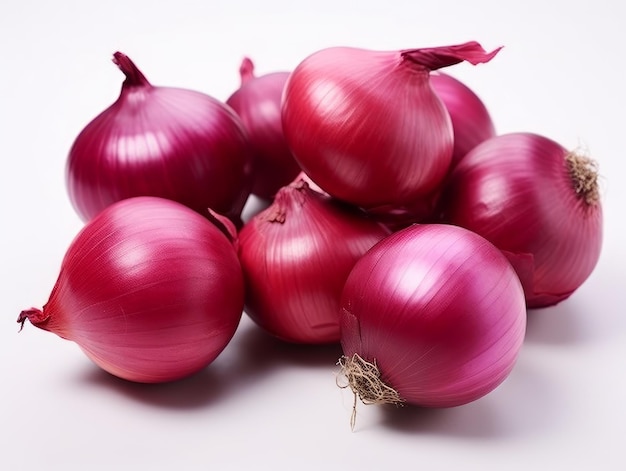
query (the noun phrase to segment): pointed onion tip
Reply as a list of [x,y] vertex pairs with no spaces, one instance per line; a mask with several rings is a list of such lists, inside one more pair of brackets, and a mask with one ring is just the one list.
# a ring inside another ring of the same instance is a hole
[[470,41],[465,43],[455,45],[404,50],[400,52],[402,57],[409,60],[430,70],[435,70],[457,64],[464,61],[468,62],[474,65],[489,62],[504,46],[500,46],[489,53],[476,41]]
[[33,324],[38,324],[44,322],[47,318],[41,309],[36,308],[32,308],[21,311],[18,317],[17,321],[20,325],[20,328],[18,332],[21,332],[24,326],[25,321],[28,320]]
[[251,80],[255,78],[254,71],[254,63],[248,56],[244,57],[240,66],[239,71],[241,79],[241,83],[242,85]]
[[113,54],[113,58],[112,60],[124,74],[126,78],[123,85],[130,86],[145,86],[150,84],[143,74],[129,57],[121,52],[117,51]]

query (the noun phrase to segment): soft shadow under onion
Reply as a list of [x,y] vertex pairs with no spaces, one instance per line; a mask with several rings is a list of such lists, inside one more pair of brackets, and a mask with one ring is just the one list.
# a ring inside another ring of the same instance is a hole
[[336,369],[336,362],[341,354],[340,344],[310,345],[299,345],[287,343],[268,334],[250,321],[244,313],[244,318],[232,342],[220,356],[209,366],[193,376],[177,381],[159,384],[141,384],[120,379],[92,365],[76,378],[77,382],[98,388],[107,389],[135,401],[163,408],[176,409],[199,409],[213,406],[223,400],[230,399],[239,392],[248,390],[256,384],[271,382],[274,374],[287,368],[310,369],[324,368],[331,372]]
[[225,372],[216,365],[212,365],[196,374],[181,380],[167,383],[153,384],[137,383],[118,378],[93,365],[77,377],[76,381],[83,385],[92,386],[99,389],[106,389],[129,399],[145,404],[149,404],[159,408],[176,409],[198,409],[211,406],[220,401],[229,391],[229,381],[225,380]]
[[488,440],[505,440],[530,436],[536,437],[545,434],[550,434],[566,425],[563,419],[567,416],[566,403],[561,399],[568,391],[560,391],[558,385],[539,369],[521,362],[516,367],[513,374],[501,385],[499,391],[470,404],[449,408],[438,409],[413,406],[398,407],[390,406],[382,408],[382,423],[389,429],[398,433],[446,436],[451,438],[460,437],[465,439]]

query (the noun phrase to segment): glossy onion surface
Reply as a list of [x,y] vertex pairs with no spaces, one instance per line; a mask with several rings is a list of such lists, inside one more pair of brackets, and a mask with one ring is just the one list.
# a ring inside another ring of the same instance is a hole
[[352,208],[339,204],[328,197],[310,189],[304,180],[297,180],[292,184],[279,190],[273,204],[250,220],[241,230],[239,238],[239,253],[246,281],[246,311],[255,322],[273,335],[289,342],[314,344],[339,342],[339,298],[348,273],[359,258],[372,246],[388,234],[388,230]]
[[242,273],[235,249],[225,235],[211,222],[189,208],[173,201],[154,197],[134,197],[112,204],[90,221],[74,239],[64,258],[59,276],[48,301],[41,310],[35,308],[22,312],[19,321],[29,320],[33,325],[75,342],[99,366],[113,375],[136,382],[155,383],[175,380],[191,375],[211,363],[225,347],[233,336],[242,315],[244,298]]
[[346,357],[352,357],[355,353],[365,360],[378,366],[382,381],[397,392],[402,401],[420,406],[437,407],[457,406],[480,398],[498,386],[512,370],[524,339],[526,318],[523,290],[513,269],[499,250],[480,236],[455,225],[412,225],[391,235],[376,245],[359,260],[348,277],[342,296],[341,307],[341,343]]
[[237,222],[250,191],[250,172],[251,150],[241,120],[231,108],[206,94],[192,90],[151,85],[131,61],[121,53],[116,53],[115,61],[126,76],[119,98],[89,123],[79,134],[70,149],[66,169],[66,180],[70,199],[81,218],[87,221],[113,202],[135,196],[159,196],[177,201],[203,214],[209,208]]
[[288,143],[303,171],[328,194],[377,214],[394,213],[406,209],[419,212],[418,217],[430,215],[430,199],[439,189],[451,163],[453,148],[453,129],[447,109],[429,84],[429,71],[468,60],[474,63],[489,61],[497,51],[488,54],[475,41],[457,46],[386,52],[346,47],[334,47],[321,50],[304,59],[292,72],[285,87],[282,111],[283,130]]
[[482,143],[465,156],[453,172],[442,199],[443,214],[446,221],[465,227],[480,234],[506,253],[516,269],[525,289],[528,307],[535,308],[553,305],[569,297],[591,274],[599,259],[602,243],[602,210],[597,183],[597,169],[590,159],[568,151],[552,139],[532,133],[512,133],[492,138]]

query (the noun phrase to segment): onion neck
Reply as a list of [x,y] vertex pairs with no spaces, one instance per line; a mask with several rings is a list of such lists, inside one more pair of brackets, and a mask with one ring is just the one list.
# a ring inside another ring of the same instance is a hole
[[309,187],[308,183],[304,180],[299,178],[292,183],[280,189],[275,196],[272,205],[263,213],[263,220],[269,222],[282,224],[287,220],[287,215],[292,208],[297,207],[302,207],[315,193]]
[[240,66],[239,70],[241,81],[241,85],[243,85],[255,78],[254,71],[254,64],[250,58],[244,57]]
[[49,301],[44,307],[43,309],[33,308],[27,309],[20,312],[17,321],[20,325],[19,332],[23,329],[25,321],[27,320],[34,326],[38,328],[55,334],[62,338],[69,340],[74,340],[72,339],[68,324],[67,326],[60,317],[58,311],[55,315],[55,310],[50,308],[50,303],[53,301]]
[[501,47],[497,48],[490,52],[486,52],[478,42],[471,41],[462,44],[442,47],[412,49],[400,51],[402,59],[410,63],[418,65],[431,71],[457,64],[464,61],[469,62],[474,65],[490,61],[499,51]]
[[46,330],[43,325],[47,322],[50,316],[46,314],[40,309],[35,308],[31,308],[26,310],[21,311],[18,317],[17,321],[20,325],[19,332],[23,329],[25,321],[29,320],[31,324]]
[[136,66],[130,58],[119,51],[114,53],[113,61],[125,75],[126,79],[124,82],[124,87],[132,87],[151,86],[151,85],[140,70]]
[[598,204],[600,199],[598,180],[598,167],[597,162],[587,156],[572,151],[567,153],[565,157],[570,177],[575,191],[579,198],[583,199],[589,206],[594,206]]

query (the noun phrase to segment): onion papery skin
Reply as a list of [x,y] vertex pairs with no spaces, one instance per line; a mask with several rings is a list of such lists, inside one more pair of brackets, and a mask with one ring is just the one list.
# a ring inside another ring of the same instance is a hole
[[479,96],[470,88],[458,79],[442,72],[431,73],[430,82],[433,88],[444,104],[451,118],[454,136],[454,143],[451,167],[455,166],[460,159],[478,144],[496,135],[496,129],[492,118],[486,106]]
[[245,312],[264,330],[286,342],[301,344],[326,344],[339,342],[339,299],[347,276],[354,264],[369,248],[389,234],[388,230],[359,211],[311,189],[304,180],[298,180],[278,192],[272,204],[245,224],[239,235],[239,254],[246,282]]
[[[554,140],[538,134],[521,132],[501,135],[481,143],[462,159],[452,173],[441,201],[443,221],[467,228],[485,237],[504,252],[516,269],[524,286],[528,308],[540,308],[554,305],[570,297],[591,274],[597,263],[602,248],[603,214],[597,186],[591,202],[575,189],[576,184],[568,167],[567,156],[574,155]],[[592,178],[597,169],[589,168]]]
[[424,407],[452,407],[472,402],[493,390],[510,374],[516,362],[525,335],[526,317],[523,290],[514,270],[499,250],[483,238],[463,228],[440,224],[414,225],[394,233],[376,245],[357,262],[346,281],[341,300],[341,344],[346,358],[356,354],[378,367],[382,381],[397,392],[403,402]]
[[429,84],[429,71],[460,62],[466,58],[474,63],[489,61],[497,51],[486,53],[476,42],[458,46],[385,52],[346,47],[334,47],[321,50],[305,58],[292,72],[285,87],[282,108],[283,128],[287,142],[303,171],[326,192],[334,197],[381,216],[400,211],[406,206],[424,213],[415,217],[429,216],[433,206],[420,201],[432,199],[432,194],[438,191],[451,163],[453,148],[453,131],[450,117],[443,103]]
[[181,379],[199,371],[211,363],[230,341],[239,323],[243,310],[244,293],[243,276],[235,247],[218,227],[190,208],[170,200],[154,197],[135,197],[119,201],[107,207],[83,227],[71,244],[63,260],[59,276],[48,301],[41,310],[32,308],[21,313],[18,322],[24,323],[27,318],[33,325],[76,343],[93,362],[106,371],[120,378],[141,383],[160,383]]
[[323,190],[307,175],[302,171],[300,171],[298,175],[291,184],[296,184],[297,182],[301,180],[307,183],[308,187],[312,190],[325,195],[330,196]]
[[240,87],[225,101],[240,117],[253,149],[252,178],[252,194],[267,200],[272,199],[278,190],[292,182],[300,172],[300,168],[286,142],[283,131],[281,119],[281,102],[283,90],[289,74],[285,71],[278,71],[258,76],[254,75],[254,63],[247,57],[243,59],[240,69],[241,81]]
[[231,108],[213,97],[194,90],[151,85],[128,57],[118,52],[114,56],[114,61],[126,76],[119,98],[109,107],[93,119],[79,134],[71,146],[66,165],[66,182],[70,200],[80,217],[86,222],[113,202],[136,196],[156,196],[175,200],[203,214],[210,208],[240,224],[239,218],[250,192],[252,150],[240,118]]

